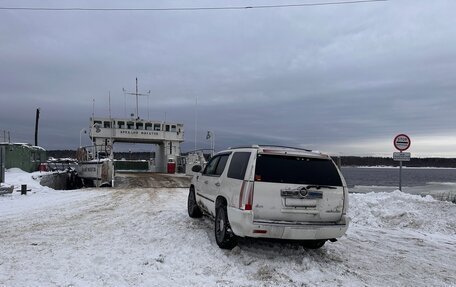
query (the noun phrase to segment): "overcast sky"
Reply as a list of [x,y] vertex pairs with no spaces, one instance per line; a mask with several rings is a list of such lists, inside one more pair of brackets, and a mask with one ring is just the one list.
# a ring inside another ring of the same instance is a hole
[[[75,149],[79,144],[79,131],[87,126],[95,98],[95,116],[108,116],[108,94],[110,90],[113,116],[125,117],[125,100],[122,88],[133,91],[137,76],[141,93],[151,90],[148,110],[146,97],[140,98],[140,116],[145,119],[177,121],[184,124],[185,132],[184,152],[193,149],[195,129],[195,101],[198,96],[198,147],[209,147],[209,142],[205,140],[206,130],[216,133],[216,149],[255,143],[301,146],[339,155],[374,155],[391,156],[393,149],[392,140],[397,133],[406,133],[412,138],[412,156],[456,156],[456,0],[392,0],[377,3],[291,8],[235,10],[111,12],[0,11],[0,130],[10,130],[13,141],[33,143],[35,108],[41,107],[39,144],[48,149]],[[204,6],[227,6],[282,3],[286,1],[91,1],[3,1],[1,7],[111,7],[146,8]],[[126,113],[134,112],[134,97],[127,98]],[[289,1],[285,3],[324,2],[319,0]]]

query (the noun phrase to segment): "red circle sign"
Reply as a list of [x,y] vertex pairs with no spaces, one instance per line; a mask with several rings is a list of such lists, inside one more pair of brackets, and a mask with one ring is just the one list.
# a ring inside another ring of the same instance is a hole
[[393,143],[396,149],[400,151],[404,151],[408,149],[409,148],[411,144],[411,140],[410,139],[407,135],[403,134],[399,134],[394,138]]

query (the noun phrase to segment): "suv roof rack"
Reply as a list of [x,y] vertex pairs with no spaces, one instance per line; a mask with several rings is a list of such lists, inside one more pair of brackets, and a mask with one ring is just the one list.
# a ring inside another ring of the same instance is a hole
[[308,152],[313,152],[312,150],[308,149],[293,147],[277,145],[252,145],[250,146],[243,146],[229,147],[228,149],[248,148],[257,148],[257,149],[261,147],[261,148],[266,147],[285,148],[290,149],[300,150]]

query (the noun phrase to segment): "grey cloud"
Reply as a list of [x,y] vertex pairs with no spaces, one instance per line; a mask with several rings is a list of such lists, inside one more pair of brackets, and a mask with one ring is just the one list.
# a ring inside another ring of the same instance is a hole
[[[333,143],[340,143],[345,153],[358,153],[349,145],[365,139],[382,139],[392,137],[398,132],[405,131],[418,136],[455,134],[455,122],[452,116],[456,104],[454,76],[456,72],[456,21],[452,13],[456,7],[453,1],[391,1],[383,3],[291,9],[229,11],[108,13],[32,12],[0,11],[0,129],[9,129],[22,140],[32,139],[34,110],[37,106],[43,108],[41,142],[47,148],[74,148],[79,142],[79,130],[87,125],[94,97],[97,115],[108,115],[108,90],[111,94],[113,116],[125,116],[123,88],[134,90],[134,77],[139,77],[141,92],[152,91],[149,100],[151,118],[163,119],[165,112],[167,119],[183,122],[186,128],[186,149],[193,148],[195,98],[198,97],[200,145],[207,144],[204,138],[206,129],[216,131],[218,148],[256,142],[301,145],[319,149],[338,149]],[[76,2],[68,1],[67,6],[126,6],[124,1]],[[128,6],[189,6],[188,1],[156,2],[129,2]],[[141,98],[141,116],[147,117],[147,99]],[[215,5],[212,1],[191,2],[196,6]],[[127,105],[127,114],[134,110],[131,97]],[[217,5],[234,5],[239,2],[221,1]],[[19,5],[14,1],[5,1],[4,7]],[[57,5],[52,0],[39,5]],[[384,150],[390,149],[390,142],[384,144]]]

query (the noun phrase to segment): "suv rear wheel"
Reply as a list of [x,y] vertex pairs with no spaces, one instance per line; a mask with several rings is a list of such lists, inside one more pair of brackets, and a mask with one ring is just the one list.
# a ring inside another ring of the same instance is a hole
[[215,238],[217,243],[220,248],[225,249],[233,249],[237,244],[237,239],[236,235],[232,231],[228,219],[226,207],[226,204],[223,204],[223,202],[217,202],[216,210],[215,223]]
[[307,240],[302,243],[302,246],[307,249],[318,249],[322,247],[325,244],[326,240]]
[[203,214],[201,210],[198,206],[196,202],[196,199],[194,187],[190,187],[188,198],[188,203],[187,205],[188,209],[188,213],[191,218],[198,218],[202,217]]

